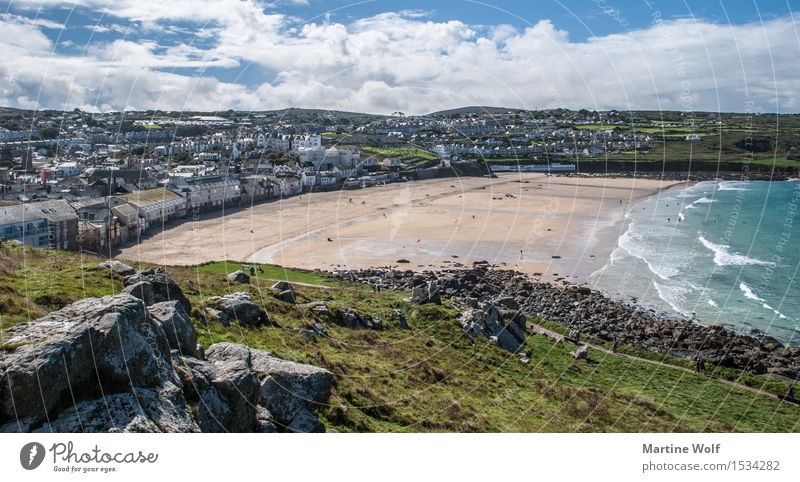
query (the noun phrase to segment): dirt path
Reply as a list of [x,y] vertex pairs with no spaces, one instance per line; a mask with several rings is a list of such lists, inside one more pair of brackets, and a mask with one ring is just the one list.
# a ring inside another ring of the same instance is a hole
[[[696,372],[690,369],[662,362],[624,353],[617,352],[601,346],[581,341],[580,345],[584,345],[594,350],[608,354],[623,357],[629,359],[638,361],[665,368],[682,371],[686,373],[697,375]],[[707,377],[726,384],[730,386],[749,391],[756,394],[765,395],[775,399],[782,400],[779,396],[769,391],[749,386],[719,377]],[[559,340],[566,340],[565,336],[561,334],[536,324],[529,322],[529,330],[536,334]]]

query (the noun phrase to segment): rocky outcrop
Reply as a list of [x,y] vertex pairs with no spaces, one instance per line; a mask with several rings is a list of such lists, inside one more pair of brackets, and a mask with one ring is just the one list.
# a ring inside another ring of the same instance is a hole
[[261,399],[264,405],[273,415],[277,423],[291,431],[298,432],[317,432],[324,431],[324,427],[314,414],[316,410],[325,406],[330,396],[334,380],[332,373],[327,370],[310,365],[290,362],[275,357],[267,352],[259,350],[251,350],[251,367],[261,381],[260,387]]
[[[13,326],[3,333],[3,348],[0,352],[0,432],[195,432],[199,431],[232,432],[319,431],[325,429],[314,412],[327,404],[334,378],[327,370],[278,358],[267,352],[229,343],[212,344],[206,351],[196,349],[195,330],[181,300],[186,298],[161,277],[160,296],[167,294],[175,299],[146,306],[144,301],[127,293],[109,297],[84,299],[32,322]],[[153,283],[140,277],[139,283]]]
[[147,308],[150,315],[161,327],[164,331],[169,343],[170,348],[177,351],[182,354],[189,355],[194,354],[197,343],[197,339],[194,326],[182,305],[177,301],[168,301],[155,304]]
[[237,320],[241,326],[258,326],[270,324],[270,319],[266,311],[253,302],[250,294],[246,292],[237,292],[228,295],[211,297],[204,303],[208,306],[225,314],[229,320]]
[[231,282],[241,284],[250,284],[250,276],[241,270],[237,270],[227,275],[226,279]]
[[276,298],[287,303],[296,304],[296,296],[293,285],[286,281],[279,281],[273,284],[271,288],[274,293]]
[[507,351],[514,353],[519,352],[525,342],[526,322],[525,316],[518,312],[506,310],[500,310],[492,303],[483,303],[477,308],[469,308],[460,315],[459,321],[465,333],[472,338],[480,337],[489,339],[493,343]]
[[153,269],[140,271],[129,277],[124,281],[126,288],[141,282],[145,282],[150,284],[152,288],[153,298],[153,303],[158,303],[168,301],[178,301],[187,313],[191,312],[191,305],[181,289],[164,268],[157,268]]
[[89,398],[96,394],[133,393],[139,389],[162,390],[171,378],[170,351],[167,338],[161,326],[150,317],[141,301],[129,295],[81,300],[36,321],[12,327],[6,333],[5,345],[17,347],[12,351],[0,351],[0,382],[4,387],[0,409],[0,417],[3,421],[26,418],[35,426],[49,419],[59,419],[50,415],[77,400]]
[[412,290],[411,302],[415,304],[425,304],[430,303],[437,304],[441,304],[440,294],[437,281],[435,280],[431,280],[422,284],[414,286]]
[[132,267],[126,264],[116,260],[108,260],[98,264],[99,269],[109,270],[118,275],[125,277],[130,276],[136,273],[136,270]]

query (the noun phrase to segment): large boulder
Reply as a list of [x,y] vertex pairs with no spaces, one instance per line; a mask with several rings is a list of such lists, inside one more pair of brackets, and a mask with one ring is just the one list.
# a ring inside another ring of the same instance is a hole
[[169,346],[162,327],[148,316],[142,301],[127,294],[100,298],[90,298],[78,301],[41,319],[12,327],[6,331],[4,345],[17,347],[12,351],[0,351],[0,386],[5,387],[0,396],[0,423],[7,419],[30,417],[37,421],[46,420],[53,409],[101,389],[103,393],[129,391],[131,387],[152,388],[159,386],[169,366]]
[[472,338],[486,338],[498,346],[510,352],[515,353],[519,352],[525,342],[526,320],[524,315],[519,312],[505,310],[499,311],[493,303],[482,303],[479,308],[469,308],[460,315],[459,321],[465,333]]
[[106,269],[111,271],[121,276],[126,277],[135,274],[136,269],[126,264],[116,260],[108,260],[98,264],[98,269]]
[[125,285],[130,286],[140,282],[147,282],[151,284],[153,292],[154,303],[169,301],[179,301],[187,313],[191,312],[191,304],[181,289],[164,268],[156,268],[148,270],[140,271],[125,280]]
[[140,281],[124,287],[121,293],[131,295],[143,301],[144,304],[148,306],[155,304],[155,298],[152,284],[146,281]]
[[313,412],[328,401],[334,380],[330,372],[313,366],[282,360],[263,350],[252,350],[244,345],[221,343],[210,346],[207,351],[195,348],[196,338],[193,327],[180,301],[159,302],[147,308],[140,299],[126,294],[97,299],[92,298],[79,301],[36,321],[15,326],[3,333],[4,350],[0,350],[0,432],[240,432],[323,431],[324,427]]
[[249,293],[245,292],[238,292],[227,295],[211,297],[206,302],[207,305],[226,314],[230,319],[237,320],[241,325],[248,326],[259,326],[270,323],[270,319],[266,311],[253,302]]
[[195,419],[202,432],[253,432],[257,425],[257,415],[256,406],[259,401],[259,382],[246,360],[232,358],[223,360],[203,361],[186,357],[181,359],[184,365],[181,369],[182,380],[187,401],[197,407]]
[[325,406],[331,394],[334,379],[332,373],[327,370],[310,365],[283,360],[275,357],[269,353],[261,350],[251,350],[251,367],[261,381],[260,393],[262,402],[278,423],[292,431],[313,432],[324,431],[324,427],[312,412]]
[[384,326],[382,321],[370,314],[361,312],[348,307],[336,306],[332,307],[327,307],[327,314],[319,308],[312,309],[313,312],[340,326],[351,328],[357,328],[378,330],[382,330]]
[[441,299],[438,284],[434,279],[424,284],[417,285],[412,288],[411,302],[417,304],[425,304],[430,303],[437,304],[441,304]]
[[245,273],[241,270],[238,270],[231,273],[226,276],[227,280],[235,283],[244,284],[250,284],[250,276]]
[[48,433],[52,432],[61,433],[74,432],[78,433],[131,432],[137,433],[148,432],[199,432],[200,430],[190,413],[178,388],[170,384],[168,389],[136,389],[131,393],[116,393],[107,395],[100,399],[79,402],[71,409],[62,411],[56,418],[38,428],[35,432]]
[[292,284],[287,281],[278,281],[271,286],[271,289],[277,292],[288,291],[286,290],[293,291],[294,291],[294,288]]
[[153,319],[160,324],[165,333],[171,348],[180,352],[181,354],[188,355],[194,354],[197,344],[196,332],[193,323],[181,304],[177,301],[166,301],[149,306],[147,309]]

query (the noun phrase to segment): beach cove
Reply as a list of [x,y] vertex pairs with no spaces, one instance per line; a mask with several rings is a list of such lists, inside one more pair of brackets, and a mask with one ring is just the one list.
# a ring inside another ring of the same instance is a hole
[[668,187],[686,184],[682,182],[635,178],[549,176],[545,174],[513,173],[492,178],[462,177],[391,184],[367,189],[311,193],[225,212],[171,226],[121,250],[117,258],[171,265],[189,265],[221,260],[268,263],[300,268],[328,270],[394,266],[415,270],[451,267],[483,260],[551,281],[566,279],[572,282],[581,282],[605,265],[624,229],[624,215],[631,205]]

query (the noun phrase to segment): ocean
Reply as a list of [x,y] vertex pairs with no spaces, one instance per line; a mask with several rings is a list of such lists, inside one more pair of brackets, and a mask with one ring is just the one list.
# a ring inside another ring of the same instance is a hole
[[745,334],[755,329],[768,334],[784,343],[800,345],[800,286],[796,278],[800,267],[800,181],[706,181],[684,188],[669,189],[635,204],[627,210],[623,232],[606,265],[589,276],[590,285],[614,297],[636,302],[640,306],[657,311],[664,316],[693,318],[704,324],[722,325]]

